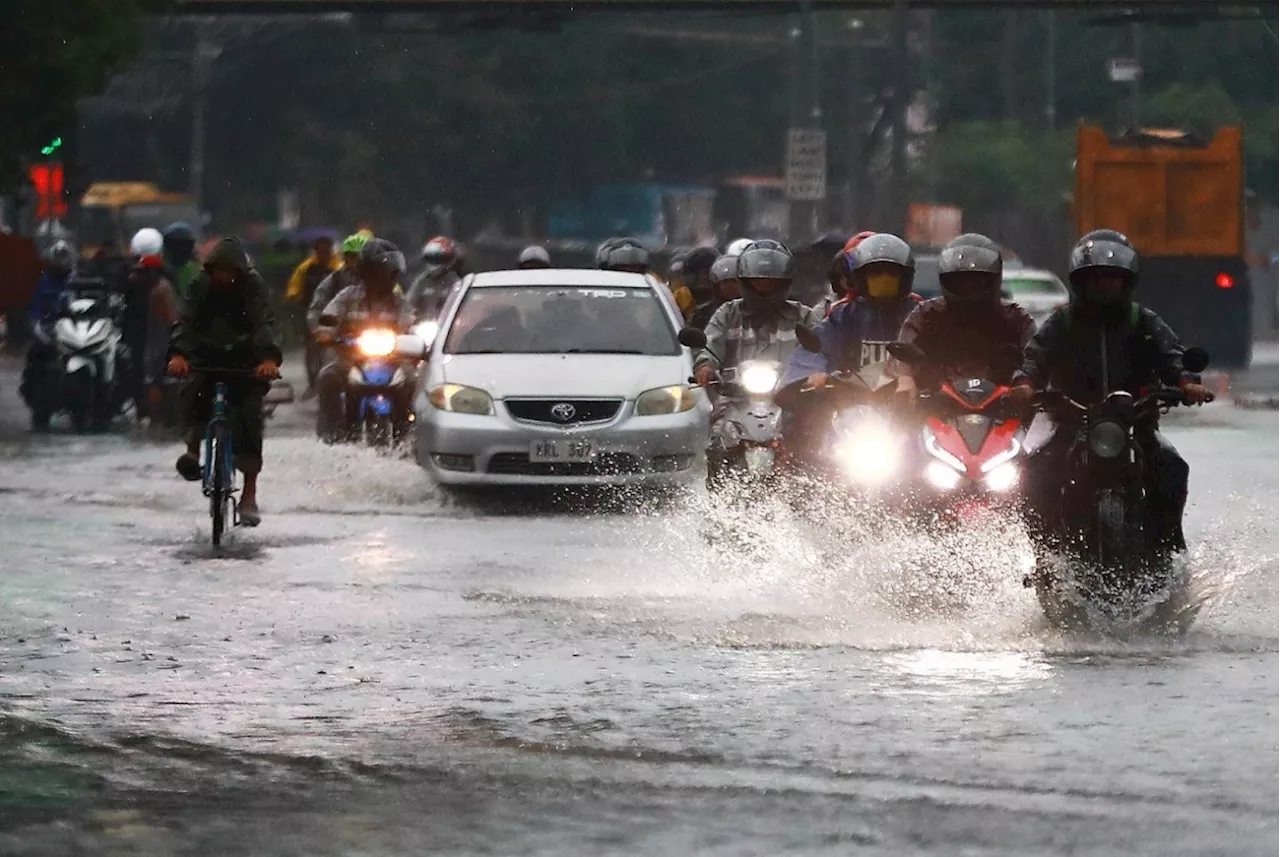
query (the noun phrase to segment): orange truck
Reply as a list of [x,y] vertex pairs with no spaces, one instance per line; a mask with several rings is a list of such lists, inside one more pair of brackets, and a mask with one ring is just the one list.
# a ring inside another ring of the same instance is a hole
[[1222,127],[1208,142],[1183,131],[1150,129],[1113,140],[1099,127],[1083,126],[1079,129],[1074,213],[1079,234],[1101,228],[1116,229],[1128,235],[1143,256],[1138,300],[1161,314],[1188,344],[1199,344],[1210,352],[1216,368],[1247,366],[1251,347],[1251,300],[1244,241],[1245,230],[1242,127]]

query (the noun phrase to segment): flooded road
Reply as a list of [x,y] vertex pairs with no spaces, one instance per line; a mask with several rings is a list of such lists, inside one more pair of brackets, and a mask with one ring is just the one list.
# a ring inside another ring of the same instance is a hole
[[[475,506],[442,496],[413,463],[357,449],[323,447],[309,437],[308,405],[286,406],[268,426],[261,529],[239,532],[220,555],[207,547],[207,517],[198,489],[172,474],[175,447],[124,436],[28,438],[12,372],[0,373],[0,532],[0,854],[283,855],[503,854],[1274,855],[1277,835],[1277,416],[1218,405],[1167,420],[1168,434],[1192,465],[1189,561],[1207,605],[1186,640],[1069,638],[1046,628],[1020,574],[1021,540],[998,529],[943,546],[841,507],[828,510],[842,530],[822,531],[778,502],[755,519],[701,496],[604,513],[520,503]],[[952,610],[920,609],[941,596]]]

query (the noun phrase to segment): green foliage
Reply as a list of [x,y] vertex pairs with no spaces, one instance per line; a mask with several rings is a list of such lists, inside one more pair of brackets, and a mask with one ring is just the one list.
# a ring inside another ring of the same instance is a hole
[[69,134],[75,125],[75,104],[78,98],[102,90],[111,75],[125,67],[139,45],[139,15],[161,9],[164,0],[5,0],[0,6],[0,93],[0,115],[6,118],[0,125],[0,188],[11,187],[21,176],[23,162],[35,156],[54,138]]
[[1046,213],[1061,210],[1063,193],[1070,189],[1072,136],[1068,133],[1050,136],[1032,132],[1019,122],[992,122],[980,120],[953,124],[939,132],[935,140],[940,177],[939,188],[941,201],[957,204],[973,213],[994,213],[1013,209]]

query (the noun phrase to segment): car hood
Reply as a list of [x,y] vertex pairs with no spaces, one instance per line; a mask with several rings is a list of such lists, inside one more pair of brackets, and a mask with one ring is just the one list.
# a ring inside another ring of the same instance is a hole
[[687,383],[689,370],[683,356],[577,354],[508,354],[504,355],[444,355],[442,369],[443,381],[484,389],[496,398],[533,397],[633,398],[647,389]]

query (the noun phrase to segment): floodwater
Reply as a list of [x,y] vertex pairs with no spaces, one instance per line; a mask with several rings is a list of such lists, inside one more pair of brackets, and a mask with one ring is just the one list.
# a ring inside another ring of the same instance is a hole
[[261,529],[237,532],[222,552],[207,547],[207,517],[198,489],[172,474],[176,447],[129,435],[27,437],[11,371],[0,378],[0,854],[243,855],[551,854],[878,855],[1275,855],[1277,838],[1277,416],[1216,405],[1169,419],[1167,432],[1193,466],[1188,561],[1205,607],[1186,638],[1066,636],[1047,628],[1021,578],[1026,549],[1017,531],[995,526],[944,543],[902,531],[865,510],[831,501],[823,526],[777,499],[748,510],[701,495],[605,511],[527,501],[475,505],[444,497],[412,462],[359,449],[322,447],[308,435],[308,405],[285,406],[269,426]]

